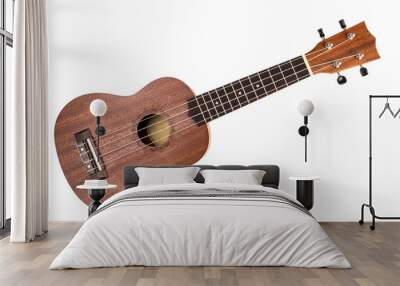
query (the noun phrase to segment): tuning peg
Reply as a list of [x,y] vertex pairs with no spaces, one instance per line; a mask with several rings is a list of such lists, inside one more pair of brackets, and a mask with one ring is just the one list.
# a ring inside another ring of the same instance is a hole
[[368,69],[366,67],[360,66],[360,72],[361,76],[365,77],[366,76],[368,75]]
[[346,83],[347,81],[346,77],[345,76],[340,74],[339,72],[338,74],[337,81],[339,85],[342,85]]
[[323,39],[325,39],[325,35],[322,28],[321,28],[319,29],[318,30],[319,36]]
[[340,25],[342,29],[346,29],[347,26],[346,25],[344,19],[341,19],[339,22]]

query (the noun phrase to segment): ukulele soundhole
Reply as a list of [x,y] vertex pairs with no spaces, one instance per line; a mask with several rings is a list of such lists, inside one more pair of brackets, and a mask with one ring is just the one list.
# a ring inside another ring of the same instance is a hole
[[139,123],[137,127],[138,136],[143,143],[149,146],[154,147],[160,147],[168,142],[171,131],[171,127],[168,121],[164,119],[159,115],[155,114],[149,114],[142,118]]

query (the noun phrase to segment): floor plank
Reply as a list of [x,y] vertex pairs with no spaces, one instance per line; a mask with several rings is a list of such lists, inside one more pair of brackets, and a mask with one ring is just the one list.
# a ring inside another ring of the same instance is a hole
[[68,286],[79,285],[89,286],[94,285],[113,285],[160,286],[217,286],[224,285],[231,286],[302,285],[307,286],[332,285],[361,286],[400,285],[400,222],[380,222],[374,232],[370,231],[367,225],[360,226],[356,223],[321,223],[322,226],[332,239],[345,254],[352,264],[353,269],[315,269],[280,267],[129,267],[107,268],[79,270],[62,270],[52,271],[48,270],[48,266],[58,253],[63,249],[80,227],[81,223],[58,223],[50,223],[50,229],[49,233],[29,244],[10,244],[7,238],[0,241],[0,285],[7,286],[64,285]]

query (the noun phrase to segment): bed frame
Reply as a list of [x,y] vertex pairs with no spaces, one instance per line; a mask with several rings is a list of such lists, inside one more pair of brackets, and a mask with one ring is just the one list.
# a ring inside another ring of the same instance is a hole
[[[232,170],[245,170],[249,169],[264,170],[266,173],[262,180],[262,185],[266,187],[270,187],[278,189],[279,185],[280,171],[278,166],[274,165],[251,165],[247,166],[241,165],[221,165],[217,166],[211,165],[189,165],[199,167],[202,169],[209,169]],[[138,175],[135,170],[136,167],[155,167],[153,168],[161,167],[165,167],[169,168],[174,167],[188,167],[188,165],[171,165],[149,166],[138,165],[136,166],[128,166],[124,167],[124,189],[135,187],[138,185],[139,179]],[[204,183],[204,179],[200,173],[194,178],[197,183]]]

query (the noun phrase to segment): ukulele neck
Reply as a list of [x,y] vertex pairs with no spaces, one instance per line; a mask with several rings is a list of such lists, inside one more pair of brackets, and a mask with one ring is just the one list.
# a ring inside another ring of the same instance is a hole
[[188,104],[189,116],[199,125],[209,122],[267,96],[304,79],[310,76],[309,69],[302,55],[261,71],[204,93],[189,99]]

